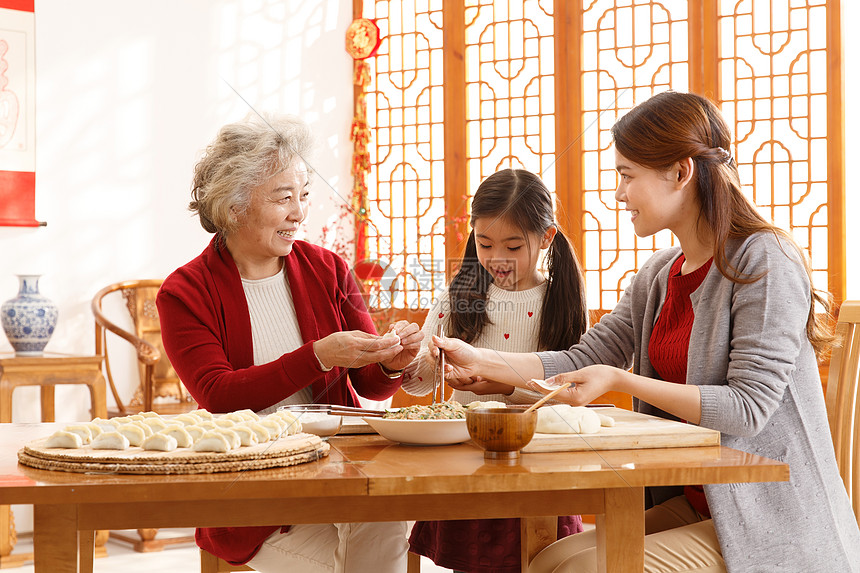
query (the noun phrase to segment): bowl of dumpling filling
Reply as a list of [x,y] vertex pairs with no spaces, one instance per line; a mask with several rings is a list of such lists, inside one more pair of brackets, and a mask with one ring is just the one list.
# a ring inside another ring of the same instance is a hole
[[468,441],[470,437],[466,424],[465,408],[455,400],[431,405],[418,405],[387,410],[382,417],[365,417],[364,420],[379,434],[389,440],[406,445],[449,445]]

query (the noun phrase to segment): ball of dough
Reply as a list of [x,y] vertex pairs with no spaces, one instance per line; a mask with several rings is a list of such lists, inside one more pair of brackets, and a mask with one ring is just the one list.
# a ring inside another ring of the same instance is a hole
[[554,433],[558,434],[573,433],[583,434],[588,433],[595,433],[599,431],[601,424],[599,416],[589,408],[583,407],[576,407],[564,404],[538,408],[537,422],[535,431],[539,433]]

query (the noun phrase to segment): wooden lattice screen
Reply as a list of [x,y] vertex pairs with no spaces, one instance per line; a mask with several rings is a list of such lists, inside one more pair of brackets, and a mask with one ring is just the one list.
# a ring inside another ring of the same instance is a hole
[[576,245],[586,272],[590,308],[603,313],[613,308],[631,273],[656,249],[672,243],[669,232],[639,240],[612,198],[617,184],[609,130],[618,117],[651,94],[668,89],[701,93],[719,103],[737,135],[733,150],[747,191],[764,214],[791,231],[811,255],[817,287],[829,289],[840,302],[845,293],[844,188],[840,10],[839,1],[767,0],[591,0],[579,2],[540,0],[469,0],[421,1],[355,0],[355,13],[377,20],[383,39],[372,65],[372,81],[367,94],[371,163],[366,230],[370,257],[384,261],[397,271],[395,309],[424,310],[446,284],[446,261],[459,257],[468,231],[468,198],[481,180],[501,167],[518,166],[540,173],[557,195],[560,221]]

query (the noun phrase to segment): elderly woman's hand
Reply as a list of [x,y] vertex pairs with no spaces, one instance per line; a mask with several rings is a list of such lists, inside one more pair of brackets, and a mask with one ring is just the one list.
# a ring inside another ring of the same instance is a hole
[[400,344],[402,348],[401,352],[388,361],[381,361],[380,364],[388,370],[393,371],[401,370],[407,367],[416,357],[420,349],[423,338],[423,334],[419,326],[415,323],[410,323],[404,320],[402,320],[390,325],[386,334],[392,333],[397,334],[400,340]]
[[338,332],[334,333],[313,343],[313,350],[320,361],[325,368],[339,367],[350,368],[358,368],[371,364],[390,361],[404,351],[400,338],[392,336],[379,336],[357,330]]

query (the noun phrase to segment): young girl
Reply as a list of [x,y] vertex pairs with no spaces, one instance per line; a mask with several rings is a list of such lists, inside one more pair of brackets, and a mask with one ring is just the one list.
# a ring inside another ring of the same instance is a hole
[[[638,271],[615,308],[567,351],[517,355],[486,352],[452,339],[433,339],[449,359],[449,376],[463,380],[480,377],[497,381],[486,391],[496,391],[500,381],[526,388],[525,379],[551,377],[558,383],[576,383],[556,398],[580,406],[611,390],[630,393],[637,411],[682,420],[720,431],[723,445],[790,464],[790,483],[710,484],[671,491],[650,491],[651,508],[646,513],[645,572],[860,571],[860,532],[836,466],[816,358],[833,340],[817,311],[830,306],[812,287],[809,264],[790,235],[763,219],[741,191],[737,166],[730,154],[731,134],[717,106],[699,95],[667,92],[652,97],[621,118],[612,129],[620,181],[615,195],[629,213],[637,236],[645,237],[669,228],[681,245],[657,252]],[[556,541],[534,559],[529,571],[592,571],[596,568],[595,535],[591,532]],[[465,386],[481,391],[481,381]]]
[[[446,334],[488,349],[512,352],[565,349],[577,342],[588,325],[581,270],[569,242],[555,224],[552,196],[539,177],[527,171],[507,169],[491,175],[477,189],[471,204],[471,231],[461,265],[448,290],[429,311],[423,330],[426,341],[442,323]],[[468,572],[520,572],[520,519],[417,522],[410,538],[411,551],[429,557],[440,566]],[[410,393],[423,396],[433,389],[434,365],[427,361],[427,344],[405,372],[403,388]],[[454,391],[453,399],[465,405],[477,399],[500,401],[511,404],[531,404],[541,395],[527,389],[498,384],[497,391],[483,397],[467,391]],[[566,516],[559,519],[559,537],[582,531],[580,516]],[[539,269],[541,249],[547,249],[548,274],[545,278]]]

